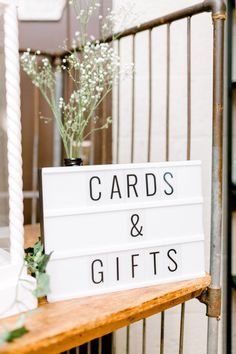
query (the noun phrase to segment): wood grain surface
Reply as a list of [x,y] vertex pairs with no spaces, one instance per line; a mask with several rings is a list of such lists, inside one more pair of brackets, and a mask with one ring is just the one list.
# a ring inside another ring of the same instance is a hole
[[[103,295],[76,299],[49,304],[45,304],[28,316],[26,323],[29,333],[9,344],[4,345],[0,347],[0,354],[27,354],[55,354],[80,345],[98,337],[102,336],[115,330],[179,304],[196,297],[210,284],[210,276],[206,274],[205,276],[194,280],[183,281],[169,284],[153,286],[139,289],[135,289]],[[0,332],[5,328],[12,328],[16,321],[17,316],[0,320]],[[35,225],[30,233],[31,227],[26,227],[26,236],[32,241],[39,231]]]

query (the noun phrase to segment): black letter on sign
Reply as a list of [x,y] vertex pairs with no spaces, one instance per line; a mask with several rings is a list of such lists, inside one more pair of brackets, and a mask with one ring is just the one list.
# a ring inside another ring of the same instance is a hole
[[137,227],[137,225],[139,221],[139,215],[137,214],[133,214],[131,217],[131,221],[133,225],[132,229],[131,229],[130,233],[132,237],[143,236],[142,229],[143,231],[143,226],[140,226],[140,228]]
[[174,249],[170,249],[167,253],[168,258],[173,262],[174,266],[174,268],[171,268],[169,265],[168,268],[170,272],[172,272],[176,271],[178,267],[178,266],[175,260],[170,256],[170,252],[175,252],[173,253],[177,254],[177,251]]
[[97,176],[95,176],[91,178],[89,184],[90,194],[90,198],[94,201],[98,201],[101,197],[101,192],[98,193],[98,197],[96,199],[93,195],[92,190],[92,181],[93,179],[97,179],[98,180],[98,184],[101,184],[101,181],[99,177]]
[[119,257],[116,257],[116,269],[117,277],[117,281],[119,281]]
[[[120,190],[117,177],[115,174],[113,177],[113,179],[111,193],[110,199],[113,199],[113,195],[114,193],[118,193],[120,199],[121,198],[122,198],[120,191]],[[117,189],[115,191],[115,185]]]
[[100,264],[100,266],[103,267],[103,262],[99,259],[95,259],[92,263],[91,269],[92,271],[92,281],[96,284],[100,284],[98,283],[104,282],[103,273],[102,271],[101,271],[96,274],[100,274],[101,276],[100,275],[100,280],[95,280],[94,271],[94,266],[95,262],[101,263]]
[[[146,175],[145,173],[146,185],[146,195],[148,196],[152,196],[156,194],[156,178],[154,174],[152,173],[147,173]],[[148,176],[152,176],[153,178],[153,191],[154,192],[150,193],[149,188],[149,180]]]
[[139,265],[135,264],[134,263],[134,257],[139,256],[139,254],[133,254],[135,255],[131,255],[132,261],[132,278],[136,277],[134,275],[134,267],[137,267]]
[[[133,189],[135,193],[136,197],[138,197],[138,194],[136,189],[135,186],[137,183],[137,176],[133,174],[128,174],[127,177],[127,195],[129,199],[130,197],[130,187],[133,187]],[[134,177],[134,179],[133,183],[130,182],[130,177]]]
[[156,254],[159,254],[161,252],[157,251],[155,252],[151,252],[148,254],[152,255],[153,253],[154,263],[154,274],[155,276],[157,272],[156,261]]
[[164,191],[166,195],[170,195],[173,194],[174,190],[171,184],[167,181],[166,176],[169,175],[172,179],[173,177],[172,173],[168,172],[166,172],[163,177],[164,180],[170,188],[170,191],[168,191],[164,190]]

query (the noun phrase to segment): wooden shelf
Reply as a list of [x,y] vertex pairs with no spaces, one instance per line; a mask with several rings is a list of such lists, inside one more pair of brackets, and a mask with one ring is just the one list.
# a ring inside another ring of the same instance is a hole
[[[210,276],[206,274],[205,276],[194,280],[183,281],[169,284],[148,287],[140,289],[135,289],[109,294],[77,299],[49,304],[45,304],[31,314],[27,319],[26,326],[30,332],[12,343],[0,347],[0,354],[23,354],[55,354],[80,345],[98,337],[102,336],[115,330],[179,304],[196,297],[210,284]],[[16,316],[0,320],[0,328],[4,327],[10,328],[16,323]],[[31,241],[38,235],[38,227],[31,228],[26,228],[26,234],[28,234]],[[29,246],[28,239],[25,244]]]

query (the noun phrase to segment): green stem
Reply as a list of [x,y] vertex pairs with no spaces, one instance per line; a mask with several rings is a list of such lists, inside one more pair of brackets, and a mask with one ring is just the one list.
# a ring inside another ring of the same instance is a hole
[[84,138],[85,139],[93,133],[95,132],[103,129],[106,128],[108,123],[106,122],[105,124],[100,127],[95,128],[90,131]]
[[51,101],[50,99],[47,95],[45,90],[40,86],[39,88],[42,95],[48,104],[56,120],[57,125],[62,139],[65,150],[67,156],[69,156],[69,153],[66,140],[65,131],[65,130],[60,118],[60,114],[58,113],[58,109],[57,109],[54,96],[55,94],[53,90],[54,89],[50,89]]

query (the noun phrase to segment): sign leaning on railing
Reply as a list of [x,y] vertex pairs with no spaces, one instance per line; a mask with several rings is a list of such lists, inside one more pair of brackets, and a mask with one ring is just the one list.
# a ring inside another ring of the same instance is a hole
[[52,301],[116,291],[204,276],[204,241],[202,211],[201,163],[197,161],[178,162],[70,167],[46,168],[41,169],[42,230],[46,254],[53,251],[47,270],[51,281],[51,292],[47,300]]

